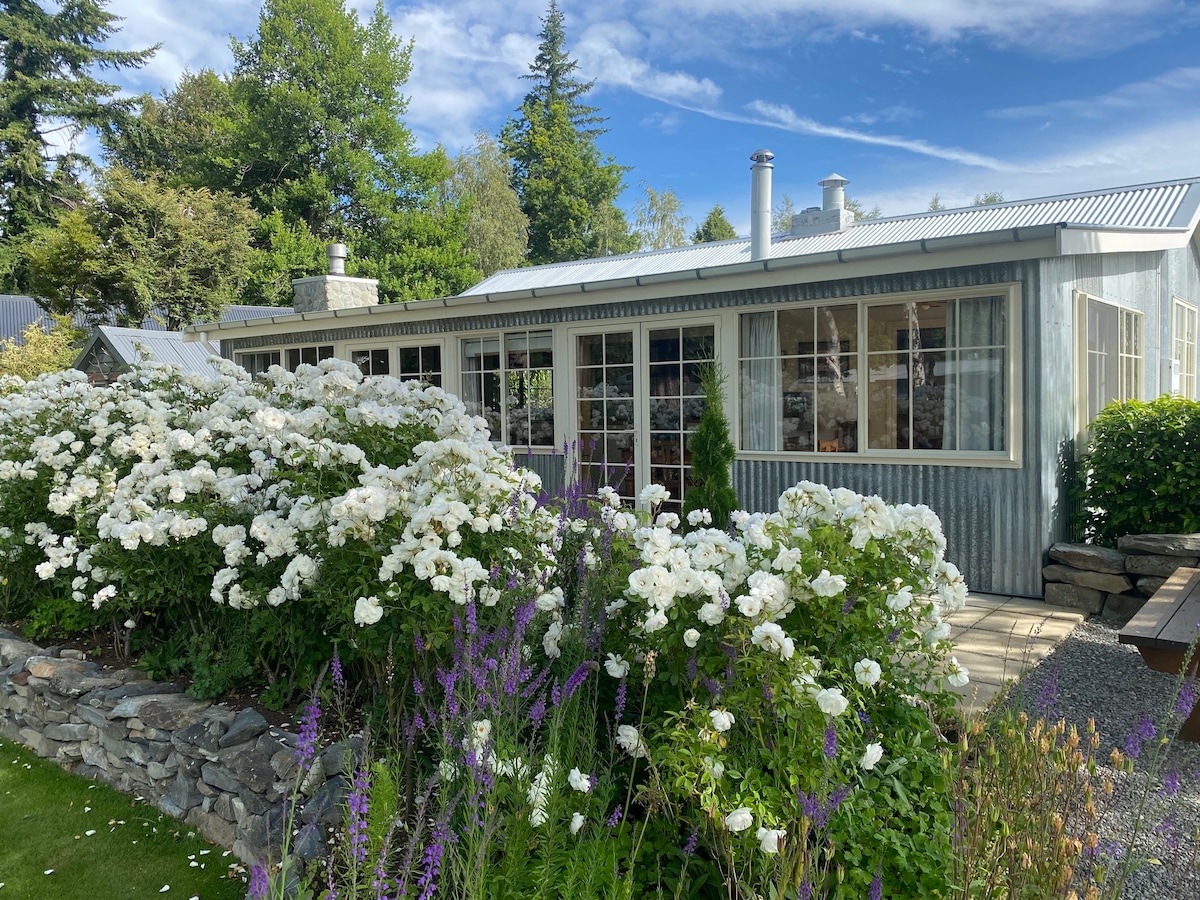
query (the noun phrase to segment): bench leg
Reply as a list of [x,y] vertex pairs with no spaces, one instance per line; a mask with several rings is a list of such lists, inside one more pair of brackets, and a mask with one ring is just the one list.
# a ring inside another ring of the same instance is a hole
[[[1183,665],[1184,656],[1181,651],[1158,648],[1137,648],[1150,669],[1174,675],[1178,675]],[[1198,702],[1189,716],[1182,725],[1177,738],[1200,744],[1200,702]],[[1195,677],[1200,669],[1200,653],[1193,657],[1189,675]]]

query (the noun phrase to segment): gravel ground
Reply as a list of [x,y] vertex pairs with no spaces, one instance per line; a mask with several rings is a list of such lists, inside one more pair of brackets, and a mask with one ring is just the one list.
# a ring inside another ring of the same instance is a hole
[[[1118,643],[1114,623],[1091,622],[1080,625],[1062,645],[1027,675],[1012,701],[1032,711],[1049,703],[1050,716],[1083,726],[1093,716],[1102,739],[1099,756],[1106,761],[1113,746],[1126,751],[1128,736],[1142,732],[1148,718],[1160,726],[1173,700],[1176,680],[1171,676],[1148,669],[1135,649]],[[1101,832],[1101,845],[1124,844],[1149,777],[1152,792],[1135,857],[1160,859],[1162,864],[1144,863],[1129,879],[1123,896],[1132,900],[1197,900],[1200,896],[1200,874],[1197,870],[1197,855],[1200,850],[1200,744],[1174,740],[1167,746],[1156,772],[1147,772],[1151,748],[1145,744],[1136,760],[1134,773],[1119,786]],[[1170,797],[1163,780],[1178,776],[1179,787]]]

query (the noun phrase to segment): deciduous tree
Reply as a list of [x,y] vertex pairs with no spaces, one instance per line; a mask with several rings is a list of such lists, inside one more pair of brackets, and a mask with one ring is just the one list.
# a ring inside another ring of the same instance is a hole
[[676,193],[668,187],[660,192],[642,180],[641,185],[644,195],[637,203],[635,211],[635,232],[642,251],[658,250],[682,246],[687,240],[687,226],[690,219],[682,215],[682,203]]
[[42,374],[64,370],[72,365],[79,351],[79,345],[82,339],[82,331],[74,327],[69,316],[51,316],[51,322],[48,328],[39,323],[31,323],[24,330],[19,340],[15,338],[0,340],[0,375],[14,375],[29,380]]
[[465,248],[470,255],[476,269],[485,277],[501,269],[517,267],[523,263],[528,247],[528,219],[522,211],[520,201],[510,183],[511,162],[491,136],[482,131],[476,134],[476,146],[454,158],[452,173],[441,185],[443,203],[450,211],[460,207],[466,214]]

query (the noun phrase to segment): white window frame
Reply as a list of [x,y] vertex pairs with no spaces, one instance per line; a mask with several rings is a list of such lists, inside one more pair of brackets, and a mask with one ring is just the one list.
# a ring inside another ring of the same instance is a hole
[[[1178,297],[1172,297],[1172,361],[1163,393],[1170,392],[1191,400],[1197,400],[1197,330],[1200,319],[1197,306]],[[1177,378],[1177,385],[1173,383]]]
[[[729,372],[732,389],[731,422],[734,426],[736,446],[741,447],[740,333],[741,315],[764,311],[857,304],[859,333],[857,366],[862,380],[858,387],[859,438],[855,451],[847,452],[738,450],[736,458],[744,460],[798,460],[837,464],[881,463],[909,465],[929,464],[1002,468],[1019,468],[1022,464],[1022,447],[1024,438],[1022,392],[1022,294],[1019,282],[974,286],[967,289],[905,292],[865,297],[841,297],[764,307],[747,306],[739,308],[732,323],[733,336],[727,350],[735,368]],[[1007,336],[1004,359],[1006,374],[1005,387],[1006,449],[1001,451],[902,449],[871,448],[867,446],[868,410],[867,376],[868,370],[868,311],[870,307],[912,302],[921,303],[992,296],[1005,297]]]
[[440,355],[440,367],[437,373],[442,381],[438,386],[443,388],[450,383],[452,378],[457,378],[458,367],[448,355],[446,342],[442,337],[422,340],[410,340],[393,344],[391,348],[392,354],[392,373],[395,378],[412,380],[412,376],[404,374],[401,356],[405,350],[422,350],[426,348],[437,347]]
[[[501,436],[492,434],[492,443],[510,447],[517,451],[531,453],[550,453],[555,449],[561,429],[559,422],[560,404],[556,396],[555,385],[562,378],[559,362],[559,350],[553,326],[531,326],[474,333],[459,336],[456,347],[457,353],[456,381],[460,398],[465,397],[465,379],[478,373],[468,372],[465,366],[464,345],[468,342],[497,340],[499,348],[499,372],[501,393],[500,404],[500,420]],[[536,371],[549,371],[551,375],[551,413],[553,420],[551,444],[515,444],[508,440],[511,436],[508,405],[505,401],[505,390],[510,370],[507,363],[506,338],[521,335],[529,336],[535,334],[546,335],[550,338],[551,365],[547,367],[536,367]],[[447,377],[443,371],[443,385]],[[443,349],[443,365],[446,357]]]
[[386,351],[388,371],[387,373],[363,373],[364,377],[369,375],[384,374],[392,374],[395,369],[395,362],[392,347],[388,344],[380,342],[373,343],[347,346],[346,351],[346,357],[349,361],[354,362],[354,357],[356,353],[373,353],[377,351]]
[[[243,361],[246,356],[256,356],[279,355],[279,362],[274,364],[283,365],[285,356],[285,351],[280,348],[257,348],[253,350],[237,351],[234,354],[234,363],[244,369],[246,368]],[[251,373],[252,375],[259,374],[267,370],[263,369]]]
[[[290,367],[288,356],[293,351],[301,353],[305,350],[310,348],[316,351],[316,364],[327,358],[336,358],[336,344],[332,342],[323,342],[285,346],[281,352],[281,365],[289,372],[295,372],[300,365],[315,363],[306,363],[302,360],[294,367]],[[329,348],[329,353],[325,356],[321,356],[321,350]]]
[[[1092,398],[1090,394],[1090,356],[1096,353],[1089,346],[1088,312],[1090,303],[1114,309],[1118,317],[1117,348],[1117,396],[1096,407],[1097,412],[1111,402],[1143,399],[1146,393],[1145,376],[1146,318],[1142,310],[1081,291],[1075,291],[1075,351],[1077,447],[1081,452],[1087,443],[1092,419]],[[1126,335],[1135,322],[1137,331],[1135,353],[1126,353]]]

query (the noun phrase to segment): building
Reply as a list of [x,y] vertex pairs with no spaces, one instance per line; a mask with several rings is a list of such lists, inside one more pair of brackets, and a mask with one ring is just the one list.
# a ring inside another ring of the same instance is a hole
[[697,371],[716,360],[728,375],[726,404],[739,450],[733,480],[747,509],[772,509],[781,490],[803,478],[931,507],[943,518],[949,553],[974,589],[1040,597],[1045,550],[1065,533],[1062,470],[1098,408],[1111,401],[1176,391],[1195,398],[1197,305],[1200,301],[1200,178],[856,222],[843,207],[845,178],[825,178],[822,206],[796,215],[790,233],[769,235],[771,153],[753,155],[751,239],[498,272],[456,298],[378,306],[373,283],[336,273],[297,285],[297,312],[258,320],[191,326],[186,339],[218,341],[223,354],[254,372],[335,356],[356,361],[366,372],[425,378],[459,395],[548,480],[559,477],[563,444],[576,444],[587,474],[632,496],[648,481],[663,483],[679,498],[688,483],[689,437],[702,411]]

